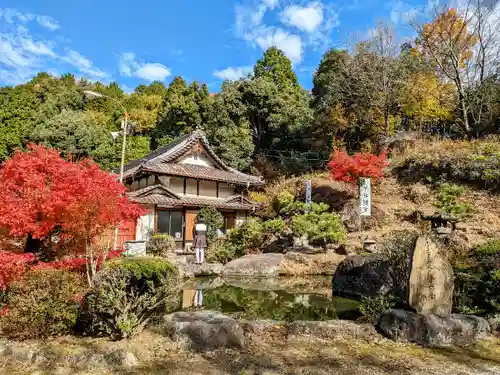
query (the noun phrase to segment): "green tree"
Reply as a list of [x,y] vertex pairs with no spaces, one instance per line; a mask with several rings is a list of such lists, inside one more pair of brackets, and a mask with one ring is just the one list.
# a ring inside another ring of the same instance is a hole
[[105,124],[100,124],[95,121],[96,119],[93,115],[87,112],[78,112],[70,110],[63,110],[62,112],[43,122],[36,126],[32,131],[29,138],[34,141],[57,149],[67,155],[70,155],[75,158],[92,157],[101,144],[105,143],[107,139],[110,135],[107,130]]

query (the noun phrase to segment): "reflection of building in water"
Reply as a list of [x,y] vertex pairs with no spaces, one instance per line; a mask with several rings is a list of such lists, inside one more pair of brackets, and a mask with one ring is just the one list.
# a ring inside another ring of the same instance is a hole
[[192,290],[186,289],[187,290],[182,290],[182,298],[181,307],[182,309],[186,309],[192,307],[201,307],[203,302],[203,291],[200,289],[196,290]]
[[294,303],[296,304],[300,304],[306,307],[309,307],[310,305],[310,295],[308,294],[303,294],[301,295],[296,295],[294,298]]
[[195,299],[196,290],[182,290],[182,303],[181,308],[184,309],[191,307],[193,307]]

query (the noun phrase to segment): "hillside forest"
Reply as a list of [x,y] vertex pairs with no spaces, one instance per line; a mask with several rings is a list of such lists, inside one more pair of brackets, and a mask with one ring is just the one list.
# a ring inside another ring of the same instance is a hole
[[[210,93],[206,84],[196,81],[188,82],[177,76],[167,85],[159,81],[139,86],[130,94],[124,92],[115,81],[108,84],[75,79],[70,73],[56,78],[42,71],[29,82],[17,86],[0,88],[0,162],[8,159],[17,148],[23,148],[30,143],[37,143],[56,148],[72,160],[91,157],[105,169],[112,170],[119,166],[121,141],[111,137],[110,133],[119,131],[124,114],[122,108],[126,108],[131,122],[126,155],[127,160],[136,159],[196,128],[203,129],[216,152],[230,165],[241,170],[263,174],[267,178],[280,174],[298,174],[324,167],[334,149],[346,148],[350,153],[358,150],[376,152],[398,131],[413,131],[450,138],[481,138],[498,132],[500,117],[500,83],[498,65],[498,30],[491,11],[480,4],[473,6],[472,1],[465,11],[448,8],[435,13],[434,19],[413,26],[416,37],[403,43],[389,26],[380,23],[371,37],[357,42],[345,50],[331,49],[326,52],[314,73],[312,90],[306,90],[300,85],[291,63],[281,50],[272,47],[255,63],[252,74],[237,81],[225,81],[217,93]],[[84,90],[93,90],[111,98],[89,98],[84,95]]]

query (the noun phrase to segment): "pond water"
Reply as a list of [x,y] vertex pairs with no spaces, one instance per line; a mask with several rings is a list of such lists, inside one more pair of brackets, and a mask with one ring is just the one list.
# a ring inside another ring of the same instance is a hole
[[255,319],[288,320],[320,320],[343,319],[355,319],[359,317],[358,301],[337,297],[332,297],[332,286],[330,277],[314,277],[302,278],[292,277],[294,278],[260,279],[225,279],[220,278],[210,279],[196,279],[183,285],[180,304],[181,309],[189,311],[195,309],[215,310],[238,318]]

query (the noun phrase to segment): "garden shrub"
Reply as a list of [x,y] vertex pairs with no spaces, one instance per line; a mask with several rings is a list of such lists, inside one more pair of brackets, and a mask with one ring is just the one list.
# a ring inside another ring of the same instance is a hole
[[197,212],[197,219],[204,221],[207,226],[207,237],[209,242],[214,241],[217,237],[217,230],[224,225],[224,219],[222,214],[214,207],[206,207]]
[[171,253],[175,250],[176,246],[175,240],[171,236],[167,234],[153,234],[147,242],[146,247],[146,252],[151,255],[158,256],[162,256],[164,257]]
[[166,274],[175,273],[176,271],[175,267],[168,261],[162,258],[144,257],[123,257],[125,258],[116,259],[109,261],[106,264],[107,268],[113,269],[117,269],[117,268],[130,270],[138,277],[152,278],[154,274]]
[[462,187],[454,184],[444,183],[438,186],[436,198],[434,205],[439,209],[441,213],[448,215],[456,219],[462,220],[468,217],[471,211],[471,206],[466,202],[460,199],[466,190]]
[[29,271],[22,279],[11,284],[8,290],[6,302],[8,307],[8,312],[1,320],[2,332],[10,338],[23,339],[54,336],[67,333],[72,329],[78,319],[79,309],[78,296],[84,292],[85,288],[81,277],[63,270],[47,270]]
[[483,315],[500,313],[500,240],[492,240],[473,249],[470,255],[467,267],[459,268],[455,268],[455,292],[454,297],[456,310],[463,313],[474,313]]
[[87,330],[95,334],[107,335],[114,339],[128,338],[141,331],[157,314],[172,312],[178,305],[177,287],[177,272],[166,260],[157,258],[130,258],[115,262],[111,262],[111,266],[98,274],[95,280],[93,288],[86,294],[84,301],[84,319],[87,326]]
[[360,304],[359,309],[364,318],[370,323],[375,324],[378,322],[380,316],[386,311],[392,308],[396,305],[396,300],[394,296],[388,295],[380,295],[375,297],[362,297]]
[[240,252],[241,248],[236,245],[232,243],[226,238],[219,238],[209,244],[206,253],[206,261],[210,263],[220,263],[225,264],[236,258],[246,254]]
[[321,210],[296,216],[291,219],[291,227],[294,237],[299,237],[306,236],[311,244],[325,246],[332,243],[337,243],[346,238],[346,230],[339,215],[328,212],[320,212],[324,209],[322,207]]

